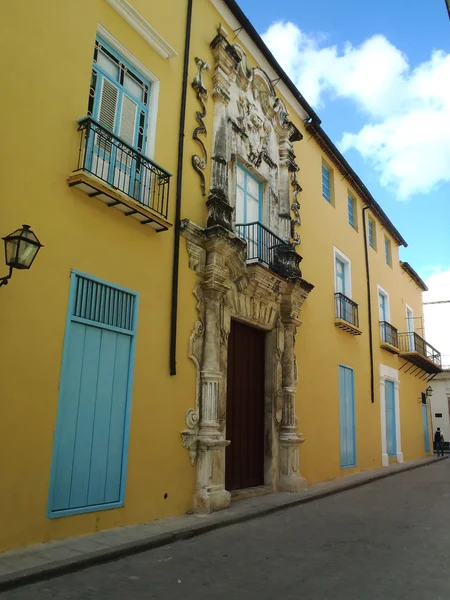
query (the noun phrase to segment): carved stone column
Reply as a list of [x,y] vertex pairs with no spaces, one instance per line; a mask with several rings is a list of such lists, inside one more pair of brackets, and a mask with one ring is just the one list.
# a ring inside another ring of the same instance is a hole
[[228,443],[223,437],[220,428],[218,417],[218,408],[220,387],[222,378],[220,360],[220,309],[222,298],[229,288],[211,281],[203,283],[204,313],[204,341],[200,380],[201,384],[200,403],[200,420],[198,436],[197,459],[197,473],[196,492],[194,500],[194,509],[199,513],[207,513],[229,507],[230,502],[230,494],[224,488],[224,456],[225,448]]
[[202,271],[203,279],[201,286],[203,305],[203,345],[200,369],[200,415],[197,439],[197,472],[196,491],[194,499],[194,508],[197,513],[208,513],[229,507],[231,494],[225,490],[225,449],[229,442],[224,439],[219,419],[219,402],[222,382],[221,357],[221,314],[224,297],[229,291],[229,282],[245,267],[245,244],[220,227],[217,226],[204,230],[205,264]]
[[295,351],[295,337],[297,328],[301,323],[298,317],[302,304],[314,286],[301,279],[290,284],[282,299],[281,306],[281,317],[284,328],[284,348],[282,360],[282,394],[283,398],[282,415],[279,438],[280,442],[280,470],[279,487],[280,491],[298,492],[306,487],[306,480],[301,476],[299,461],[299,446],[304,440],[298,431],[295,410],[295,402],[297,379],[297,373]]

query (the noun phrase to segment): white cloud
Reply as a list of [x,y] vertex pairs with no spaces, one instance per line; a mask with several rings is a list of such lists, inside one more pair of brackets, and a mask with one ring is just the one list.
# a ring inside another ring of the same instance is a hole
[[429,60],[412,69],[406,56],[382,35],[372,36],[357,47],[347,42],[341,50],[336,46],[323,46],[323,38],[305,34],[293,23],[279,22],[272,25],[263,36],[264,40],[305,97],[313,106],[320,107],[328,97],[349,99],[367,119],[367,124],[359,132],[344,132],[340,146],[343,153],[354,148],[379,172],[381,185],[394,188],[399,199],[406,199],[416,193],[428,193],[441,182],[450,182],[450,54],[434,50]]
[[[437,350],[441,352],[444,365],[450,366],[450,303],[443,304],[424,305],[425,326],[426,338]],[[450,300],[450,269],[429,269],[433,273],[426,281],[429,291],[423,294],[424,302],[439,301],[443,301]]]

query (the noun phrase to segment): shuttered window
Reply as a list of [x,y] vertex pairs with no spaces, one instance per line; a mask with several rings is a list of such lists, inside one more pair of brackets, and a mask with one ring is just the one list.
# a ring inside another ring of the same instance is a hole
[[64,347],[56,429],[54,443],[48,513],[50,518],[117,507],[124,505],[128,441],[137,311],[137,293],[74,271],[72,276]]
[[[98,121],[101,125],[139,151],[143,153],[145,149],[150,91],[150,83],[123,59],[106,43],[99,37],[95,44],[93,68],[88,107],[88,115]],[[124,163],[130,160],[125,152],[123,158],[116,157]],[[103,148],[104,152],[110,153],[110,148]]]
[[322,165],[322,194],[325,199],[329,202],[331,203],[331,190],[330,171],[323,163]]
[[346,468],[356,466],[356,433],[355,410],[354,385],[354,378],[353,369],[347,366],[339,365],[339,397],[340,419],[340,462],[341,468]]

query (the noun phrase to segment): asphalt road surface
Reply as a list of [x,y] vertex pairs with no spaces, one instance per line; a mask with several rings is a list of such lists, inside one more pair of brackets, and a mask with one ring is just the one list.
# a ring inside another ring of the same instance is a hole
[[196,538],[53,579],[0,594],[0,600],[76,600],[80,599],[119,600],[207,600],[276,600],[280,599],[311,600],[372,600],[380,598],[387,600],[449,600],[450,594],[450,459],[436,464],[401,474],[346,492],[245,523],[214,531]]

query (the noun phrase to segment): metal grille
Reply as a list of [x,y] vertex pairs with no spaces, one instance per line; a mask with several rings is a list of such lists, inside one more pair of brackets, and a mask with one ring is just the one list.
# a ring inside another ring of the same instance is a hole
[[245,224],[236,224],[236,234],[247,242],[247,262],[252,263],[257,262],[266,266],[274,272],[286,278],[297,277],[299,273],[293,270],[291,263],[286,261],[284,252],[290,247],[288,242],[277,235],[260,222],[254,222]]
[[170,174],[130,145],[127,141],[113,134],[105,127],[88,116],[79,122],[79,130],[81,134],[79,152],[79,159],[77,169],[91,173],[114,188],[122,192],[142,205],[150,208],[167,219],[168,212]]
[[380,321],[380,328],[381,342],[388,343],[397,348],[398,348],[398,333],[396,328],[389,323],[385,321]]
[[441,355],[438,351],[415,332],[403,332],[398,334],[401,352],[415,352],[425,357],[440,367],[441,365]]
[[81,276],[77,276],[74,310],[73,316],[127,330],[134,330],[134,325],[133,318],[135,297],[134,295],[107,285]]
[[358,304],[354,302],[343,294],[341,293],[335,293],[336,311],[336,318],[341,319],[349,323],[358,328],[359,328],[359,319]]

